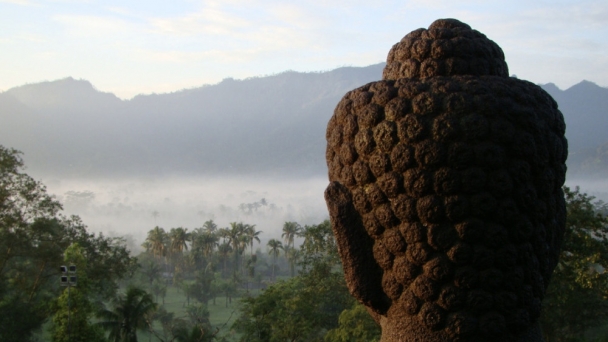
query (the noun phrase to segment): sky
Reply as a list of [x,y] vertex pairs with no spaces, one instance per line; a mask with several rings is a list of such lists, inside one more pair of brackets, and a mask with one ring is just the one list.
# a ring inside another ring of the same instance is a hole
[[343,66],[365,66],[385,61],[389,49],[407,33],[421,27],[427,27],[437,18],[457,18],[485,34],[503,48],[511,74],[538,84],[553,82],[563,90],[585,79],[608,87],[608,0],[514,0],[510,1],[404,0],[397,1],[321,0],[298,1],[256,0],[196,1],[132,0],[0,0],[0,92],[16,86],[71,77],[90,81],[98,90],[113,93],[126,100],[138,94],[164,93],[216,83],[228,77],[239,79],[276,74],[288,70],[304,72],[331,70]]

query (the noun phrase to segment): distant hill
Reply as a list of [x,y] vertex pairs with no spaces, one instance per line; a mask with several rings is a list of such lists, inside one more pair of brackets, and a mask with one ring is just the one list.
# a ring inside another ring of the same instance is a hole
[[581,177],[604,178],[608,177],[608,89],[599,86],[589,81],[583,81],[565,90],[559,90],[553,83],[541,86],[558,102],[560,109],[564,115],[566,123],[566,134],[569,144],[568,175]]
[[558,103],[560,109],[564,114],[567,127],[567,136],[571,147],[575,150],[593,148],[601,144],[608,142],[607,127],[608,129],[608,90],[588,81],[583,81],[565,90],[560,90],[552,83],[542,86]]
[[[172,174],[258,174],[300,176],[325,174],[325,128],[336,104],[346,92],[369,82],[381,79],[384,63],[365,67],[346,67],[327,72],[313,73],[286,72],[271,76],[240,80],[226,79],[217,84],[165,94],[141,95],[125,102],[112,94],[99,92],[88,81],[69,79],[25,85],[0,93],[0,144],[23,150],[30,171],[34,174],[66,177],[137,176]],[[608,89],[584,81],[566,90],[560,90],[553,83],[541,86],[555,98],[566,118],[570,149],[569,174],[608,174],[607,150],[608,138]]]
[[362,68],[348,67],[320,73],[300,73],[291,71],[271,76],[242,80],[226,79],[217,84],[160,95],[140,95],[128,101],[122,101],[113,95],[97,91],[89,82],[70,78],[14,88],[0,94],[0,144],[14,147],[23,151],[29,168],[36,173],[66,176],[98,176],[149,175],[175,173],[192,174],[257,174],[317,175],[325,173],[325,127],[338,101],[349,90],[380,78],[383,63]]

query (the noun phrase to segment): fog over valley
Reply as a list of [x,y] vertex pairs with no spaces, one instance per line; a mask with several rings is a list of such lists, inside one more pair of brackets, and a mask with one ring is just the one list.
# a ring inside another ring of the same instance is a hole
[[56,194],[58,198],[64,205],[64,213],[78,215],[92,231],[99,231],[112,235],[130,235],[134,242],[132,248],[137,250],[145,238],[148,231],[157,225],[168,229],[178,227],[193,229],[202,226],[205,221],[212,220],[220,227],[226,227],[231,222],[242,222],[256,225],[256,229],[264,232],[260,237],[263,247],[268,239],[280,237],[283,223],[287,221],[295,221],[301,224],[316,224],[328,218],[327,210],[322,195],[327,182],[323,177],[281,180],[268,178],[218,176],[196,177],[175,177],[168,176],[149,178],[99,179],[77,180],[73,179],[57,180],[43,180],[50,193]]
[[[227,79],[217,84],[165,94],[140,95],[130,100],[121,100],[112,94],[99,92],[86,80],[65,79],[21,86],[0,93],[0,144],[23,151],[28,174],[47,185],[49,191],[60,199],[67,215],[76,214],[93,230],[116,235],[131,235],[134,250],[138,248],[149,230],[157,225],[167,229],[178,227],[195,229],[211,218],[222,228],[239,220],[263,230],[262,241],[278,237],[285,221],[296,221],[303,225],[319,223],[328,217],[322,193],[328,181],[325,160],[325,128],[337,103],[347,91],[381,78],[384,63],[365,67],[347,67],[325,72],[312,73],[286,72],[270,76],[241,80]],[[563,91],[552,84],[542,85],[557,101],[566,121],[569,150],[567,186],[580,186],[582,190],[608,201],[608,184],[604,180],[608,170],[608,117],[608,89],[584,81]]]
[[495,340],[608,341],[608,139],[608,0],[458,2],[454,1],[100,1],[0,0],[0,321],[0,342],[121,342],[415,341]]

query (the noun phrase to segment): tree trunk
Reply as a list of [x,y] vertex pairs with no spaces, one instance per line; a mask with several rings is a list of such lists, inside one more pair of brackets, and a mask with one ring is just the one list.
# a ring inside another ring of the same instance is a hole
[[47,263],[48,262],[44,261],[37,276],[34,284],[30,293],[30,295],[28,299],[28,303],[31,302],[32,299],[38,287],[41,276]]
[[3,261],[2,266],[0,268],[0,274],[2,274],[2,272],[7,262],[10,258],[10,254],[11,254],[12,247],[9,247],[7,251],[6,256]]

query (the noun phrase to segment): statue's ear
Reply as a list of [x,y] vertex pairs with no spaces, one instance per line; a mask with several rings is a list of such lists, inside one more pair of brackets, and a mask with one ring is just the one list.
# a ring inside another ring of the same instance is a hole
[[390,306],[390,300],[382,288],[382,277],[383,271],[374,258],[373,253],[373,241],[366,231],[360,214],[355,210],[350,192],[347,188],[338,182],[334,181],[330,183],[325,192],[325,199],[329,210],[332,227],[337,243],[338,249],[343,265],[347,285],[350,292],[354,297],[374,312],[384,315]]

